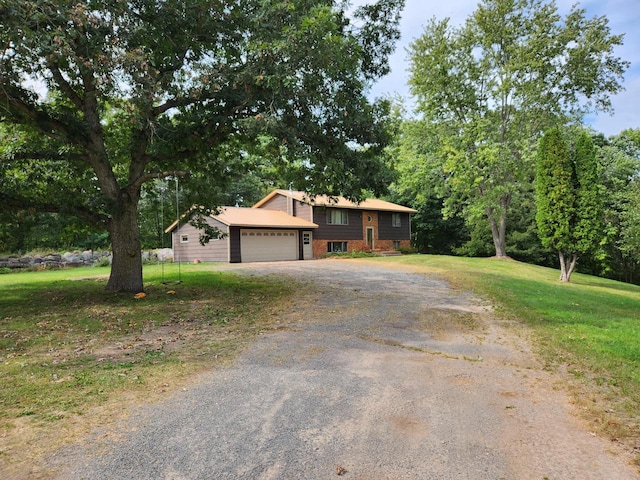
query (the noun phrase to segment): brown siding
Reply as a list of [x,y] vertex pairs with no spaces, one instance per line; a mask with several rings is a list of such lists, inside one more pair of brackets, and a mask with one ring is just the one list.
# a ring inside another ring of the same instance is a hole
[[[207,244],[203,246],[199,241],[200,231],[189,224],[183,224],[173,231],[172,238],[174,254],[174,261],[187,262],[192,262],[195,260],[199,260],[203,262],[228,262],[228,238],[226,237],[216,240],[212,240]],[[213,219],[209,219],[208,223],[212,226],[226,233],[228,229],[227,226]],[[187,244],[180,241],[181,235],[188,235],[189,237]]]
[[347,209],[348,213],[348,225],[327,225],[327,209],[323,207],[313,207],[313,222],[317,224],[318,228],[314,232],[314,239],[321,240],[341,241],[356,240],[363,240],[363,225],[362,212],[358,210],[351,210]]
[[293,216],[306,220],[313,223],[313,209],[310,205],[294,200],[293,205]]
[[278,194],[264,204],[259,208],[270,210],[276,210],[280,211],[287,212],[287,197]]
[[401,219],[401,227],[392,227],[392,212],[379,212],[378,217],[378,238],[381,240],[410,240],[410,219],[408,213],[400,213]]

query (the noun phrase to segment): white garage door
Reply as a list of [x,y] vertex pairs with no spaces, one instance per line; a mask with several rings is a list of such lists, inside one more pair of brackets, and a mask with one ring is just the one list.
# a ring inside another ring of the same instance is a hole
[[298,249],[297,232],[291,231],[241,229],[241,261],[246,262],[296,260],[298,259]]

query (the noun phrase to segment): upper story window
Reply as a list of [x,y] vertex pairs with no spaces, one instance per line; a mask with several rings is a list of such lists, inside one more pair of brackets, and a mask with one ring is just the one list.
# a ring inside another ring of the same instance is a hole
[[327,224],[336,225],[348,225],[348,210],[340,209],[327,209]]
[[181,234],[180,237],[180,242],[183,243],[188,243],[189,241],[189,235],[187,234]]
[[401,227],[401,214],[399,213],[393,213],[392,216],[392,226],[395,227]]

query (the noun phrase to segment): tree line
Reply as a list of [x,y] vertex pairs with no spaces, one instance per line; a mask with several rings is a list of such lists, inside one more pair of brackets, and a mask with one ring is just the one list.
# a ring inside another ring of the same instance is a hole
[[7,0],[0,5],[0,119],[0,251],[45,248],[49,242],[90,248],[111,245],[115,255],[108,289],[123,291],[142,290],[140,249],[169,242],[162,232],[179,205],[209,205],[202,214],[219,205],[250,205],[272,188],[289,188],[358,199],[375,194],[417,209],[413,227],[415,248],[423,252],[510,257],[544,265],[563,265],[563,279],[569,281],[572,269],[638,282],[640,235],[638,174],[640,131],[631,129],[608,138],[584,127],[587,114],[611,111],[610,96],[621,91],[628,63],[614,53],[625,37],[611,32],[606,17],[591,17],[577,4],[563,17],[554,2],[542,0],[483,0],[462,26],[452,26],[449,20],[431,19],[409,50],[410,85],[417,109],[407,115],[395,99],[370,100],[366,95],[373,82],[388,72],[388,56],[395,49],[403,0],[380,0],[352,9],[343,2],[331,0],[259,0],[91,2],[54,4],[47,2]]

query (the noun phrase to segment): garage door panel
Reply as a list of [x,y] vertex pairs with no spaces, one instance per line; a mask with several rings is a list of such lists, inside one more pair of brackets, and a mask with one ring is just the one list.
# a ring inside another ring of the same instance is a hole
[[298,260],[298,249],[297,232],[282,230],[263,230],[241,229],[241,258],[242,262],[272,261]]

